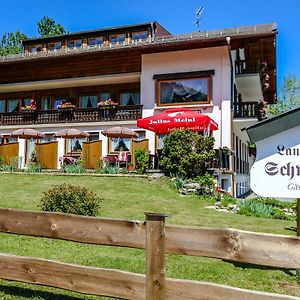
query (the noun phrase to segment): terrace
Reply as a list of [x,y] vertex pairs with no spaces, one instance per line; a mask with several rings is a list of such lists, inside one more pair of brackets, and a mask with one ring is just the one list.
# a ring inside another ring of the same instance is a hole
[[115,105],[110,107],[90,108],[78,108],[58,110],[44,110],[30,111],[10,112],[0,113],[0,126],[9,125],[20,125],[43,124],[70,123],[97,122],[132,120],[136,120],[142,117],[142,105],[131,105],[121,106]]

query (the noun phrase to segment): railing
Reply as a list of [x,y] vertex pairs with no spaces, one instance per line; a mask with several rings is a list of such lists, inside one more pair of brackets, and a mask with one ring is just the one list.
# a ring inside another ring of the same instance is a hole
[[235,118],[257,118],[258,116],[257,102],[242,102],[238,103],[234,103],[233,105],[234,115]]
[[248,74],[259,73],[261,72],[260,67],[261,65],[259,60],[236,60],[235,63],[235,74],[237,75]]
[[67,123],[97,122],[112,121],[136,120],[142,117],[142,105],[130,105],[126,106],[114,106],[97,108],[77,109],[45,110],[47,111],[27,111],[4,113],[0,113],[0,125],[19,125],[44,124]]
[[53,213],[32,212],[9,209],[0,209],[0,232],[66,240],[83,243],[126,247],[146,249],[146,275],[109,269],[97,268],[57,262],[43,259],[5,254],[0,254],[0,278],[61,288],[82,293],[114,297],[123,299],[152,300],[177,299],[197,299],[202,300],[206,299],[231,300],[246,299],[257,300],[286,299],[295,300],[300,298],[296,297],[236,288],[218,284],[187,280],[170,279],[165,276],[165,253],[172,253],[182,255],[202,256],[271,267],[293,269],[300,269],[300,238],[280,235],[256,233],[231,229],[203,228],[197,227],[193,228],[173,225],[165,225],[165,215],[146,213],[146,222],[105,219]]

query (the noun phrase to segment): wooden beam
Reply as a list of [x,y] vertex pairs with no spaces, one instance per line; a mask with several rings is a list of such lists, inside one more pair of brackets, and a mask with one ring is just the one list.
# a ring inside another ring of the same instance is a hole
[[166,238],[167,252],[185,255],[203,256],[222,259],[232,261],[236,261],[272,267],[295,269],[300,269],[300,238],[281,235],[249,232],[235,229],[201,228],[182,227],[169,225],[166,228]]
[[165,219],[166,215],[150,213],[145,213],[146,219],[146,285],[146,300],[164,300],[165,298],[166,281],[165,274]]
[[33,212],[10,209],[0,209],[0,232],[12,233],[16,234],[36,236],[59,239],[92,244],[111,245],[135,248],[145,248],[145,226],[143,222],[112,219],[104,219],[74,215],[45,212]]
[[[300,269],[300,237],[292,237],[281,235],[258,233],[244,231],[233,229],[201,228],[195,228],[180,226],[168,225],[165,227],[166,235],[166,252],[184,255],[204,256],[209,257],[273,267],[293,269]],[[146,226],[142,222],[134,221],[105,219],[53,213],[37,212],[27,212],[11,209],[0,209],[0,232],[29,235],[68,240],[79,242],[95,244],[120,246],[145,249]]]
[[145,276],[143,275],[115,270],[80,266],[56,262],[48,260],[0,254],[0,278],[4,279],[49,286],[56,287],[81,293],[116,297],[124,299],[134,299],[138,300],[145,299]]
[[[82,293],[114,297],[125,299],[144,300],[146,292],[146,279],[144,275],[115,270],[104,269],[100,268],[86,267],[40,259],[10,255],[0,254],[0,278],[3,279],[55,287]],[[281,295],[235,288],[217,284],[186,280],[166,279],[166,300],[207,300],[207,299],[220,300],[299,300],[300,298],[291,296]]]

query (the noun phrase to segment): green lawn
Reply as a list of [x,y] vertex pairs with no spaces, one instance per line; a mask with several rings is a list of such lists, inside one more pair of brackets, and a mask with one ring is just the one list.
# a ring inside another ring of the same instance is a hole
[[[296,225],[292,222],[234,215],[216,212],[203,207],[208,204],[194,196],[182,196],[170,188],[169,182],[165,180],[150,180],[143,178],[102,177],[78,176],[60,176],[31,174],[0,174],[0,207],[30,210],[39,210],[38,206],[39,200],[44,192],[54,184],[66,182],[87,187],[96,192],[104,200],[100,216],[127,219],[144,220],[144,211],[165,213],[170,215],[166,223],[212,227],[229,227],[252,231],[294,235],[292,231],[285,229]],[[293,271],[261,268],[249,265],[233,264],[214,259],[174,255],[167,255],[167,276],[176,278],[191,279],[214,282],[244,288],[300,296],[300,285]],[[26,256],[31,256],[90,266],[112,268],[145,274],[145,256],[143,250],[80,244],[62,241],[5,234],[0,234],[0,252]],[[61,290],[7,281],[0,281],[0,299],[8,300],[15,299],[32,299],[36,300],[47,299],[51,300],[100,299],[109,299],[101,297],[89,296]]]

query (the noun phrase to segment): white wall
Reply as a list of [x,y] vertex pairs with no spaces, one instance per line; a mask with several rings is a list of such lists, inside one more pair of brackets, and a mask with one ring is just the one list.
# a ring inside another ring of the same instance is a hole
[[[160,53],[142,55],[141,93],[141,104],[143,104],[143,117],[154,115],[162,112],[164,109],[154,109],[155,103],[155,81],[152,77],[157,74],[188,72],[197,71],[214,70],[213,82],[212,103],[207,105],[197,105],[193,106],[194,110],[208,115],[219,124],[219,129],[213,133],[216,140],[215,147],[226,146],[231,147],[231,122],[230,113],[231,79],[231,69],[229,56],[227,47],[217,47],[212,48],[198,49]],[[147,132],[151,152],[154,153],[155,143],[154,133]]]

